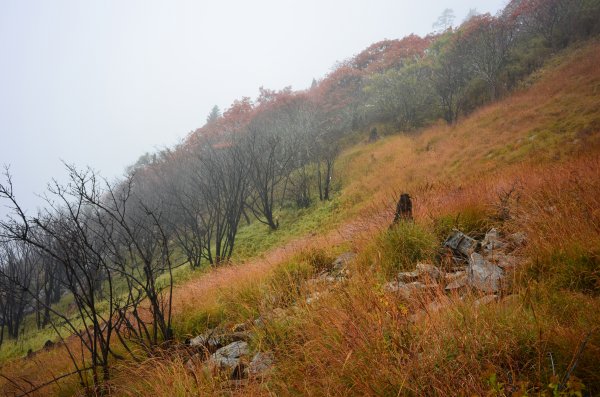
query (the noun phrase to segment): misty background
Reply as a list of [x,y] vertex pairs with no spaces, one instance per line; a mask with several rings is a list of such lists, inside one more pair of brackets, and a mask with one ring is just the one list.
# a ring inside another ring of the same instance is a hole
[[[433,30],[432,25],[445,8],[452,8],[458,25],[472,8],[494,14],[505,5],[506,0],[390,1],[378,0],[322,1],[154,1],[55,1],[1,0],[0,9],[0,165],[9,165],[18,198],[30,212],[44,203],[38,196],[53,177],[60,181],[66,179],[62,161],[92,167],[108,178],[116,178],[142,154],[178,143],[191,131],[203,125],[212,107],[217,104],[223,112],[236,99],[246,96],[256,98],[259,87],[278,89],[291,85],[295,90],[309,87],[313,78],[320,79],[328,73],[336,62],[348,58],[379,40],[401,38],[412,33],[424,36]],[[0,217],[8,211],[2,206]]]

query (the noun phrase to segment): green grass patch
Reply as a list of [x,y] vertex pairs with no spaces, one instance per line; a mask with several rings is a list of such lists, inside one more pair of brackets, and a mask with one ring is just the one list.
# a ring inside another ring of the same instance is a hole
[[557,248],[551,252],[534,257],[530,264],[525,269],[526,277],[540,282],[542,281],[557,290],[564,289],[581,292],[597,296],[600,295],[600,249],[591,247],[585,247],[578,244],[569,247],[561,248]]
[[418,261],[426,261],[430,260],[434,257],[438,241],[435,236],[420,225],[410,222],[401,222],[380,234],[374,240],[361,256],[361,264],[368,265],[375,264],[377,268],[382,274],[387,279],[393,278],[399,271],[412,270]]
[[274,231],[266,225],[254,220],[248,225],[244,225],[240,228],[236,237],[236,243],[232,260],[237,261],[254,257],[263,253],[274,247],[284,244],[295,238],[312,233],[321,233],[335,227],[340,221],[339,217],[340,211],[339,200],[337,197],[329,201],[317,201],[307,208],[286,207],[278,211],[280,227]]
[[457,229],[473,237],[482,237],[492,227],[494,223],[491,218],[491,214],[489,209],[483,206],[469,206],[461,211],[441,216],[434,220],[434,233],[440,241],[444,241],[453,230]]

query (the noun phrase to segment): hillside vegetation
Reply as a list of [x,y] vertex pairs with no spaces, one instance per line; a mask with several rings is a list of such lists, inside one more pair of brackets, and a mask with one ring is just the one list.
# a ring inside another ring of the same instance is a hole
[[[301,212],[281,210],[279,231],[271,231],[255,222],[240,227],[233,263],[180,278],[173,292],[173,327],[177,342],[167,344],[142,360],[117,359],[108,390],[111,395],[489,395],[576,395],[583,388],[584,395],[600,394],[600,270],[600,67],[600,44],[596,40],[565,49],[523,82],[514,94],[477,110],[454,125],[439,124],[408,134],[388,134],[372,144],[367,142],[370,125],[340,154],[335,167],[340,190],[328,201],[313,203]],[[518,262],[492,304],[474,305],[484,294],[476,290],[450,294],[441,287],[407,297],[387,290],[384,286],[400,271],[415,269],[417,262],[431,262],[442,268],[448,265],[437,251],[453,227],[479,238],[494,226],[503,237],[523,232],[527,242],[515,250]],[[251,350],[272,353],[274,365],[265,376],[230,382],[227,374],[207,372],[200,364],[191,368],[187,363],[195,351],[179,342],[214,328],[230,331],[239,323],[249,323]],[[2,363],[0,384],[5,395],[15,395],[70,371],[72,363],[63,347],[53,347]],[[349,276],[338,282],[314,282],[339,254],[350,250],[358,255],[348,266]],[[404,223],[389,229],[399,192],[410,192],[414,203],[414,223]],[[71,395],[79,386],[71,375],[30,395]],[[70,337],[65,341],[77,351],[78,340]],[[115,343],[115,355],[125,354]]]

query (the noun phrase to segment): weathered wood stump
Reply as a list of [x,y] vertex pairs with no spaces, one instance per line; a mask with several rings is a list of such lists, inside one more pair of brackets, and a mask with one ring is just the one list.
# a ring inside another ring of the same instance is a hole
[[398,202],[396,208],[393,224],[395,224],[401,221],[413,221],[412,206],[412,201],[410,195],[407,193],[403,193],[400,197]]

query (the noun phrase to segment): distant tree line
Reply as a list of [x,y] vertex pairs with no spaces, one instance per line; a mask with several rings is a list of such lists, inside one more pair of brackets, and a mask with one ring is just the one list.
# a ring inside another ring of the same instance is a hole
[[[477,107],[506,95],[556,51],[600,32],[600,0],[513,0],[496,16],[472,13],[459,27],[453,29],[449,11],[439,25],[442,31],[423,38],[413,35],[397,40],[383,40],[338,65],[326,77],[302,91],[261,89],[258,99],[242,98],[221,114],[217,106],[212,109],[203,127],[192,132],[180,145],[141,157],[119,182],[108,182],[92,170],[67,166],[68,183],[53,183],[46,192],[47,207],[33,216],[22,209],[16,197],[8,170],[0,187],[0,200],[11,208],[12,214],[0,222],[0,346],[6,338],[17,339],[27,323],[40,328],[51,326],[63,335],[65,330],[77,337],[80,351],[69,350],[83,385],[94,389],[110,378],[110,363],[122,356],[114,350],[117,343],[135,360],[173,339],[172,314],[173,269],[187,264],[195,268],[225,264],[233,256],[239,224],[256,220],[275,232],[280,226],[276,213],[283,204],[301,208],[333,197],[336,159],[346,139],[380,122],[406,132],[442,119],[451,124]],[[73,302],[66,310],[58,310],[56,303],[67,297]]]
[[[402,40],[389,40],[374,44],[361,55],[369,62],[356,58],[352,61],[357,69],[366,64],[367,75],[362,83],[366,93],[365,112],[368,120],[394,123],[397,128],[409,130],[425,126],[441,117],[449,124],[455,123],[460,116],[467,114],[483,104],[499,99],[516,87],[523,79],[541,66],[550,55],[574,42],[596,35],[600,32],[600,0],[513,0],[495,16],[488,14],[479,15],[472,9],[466,20],[457,28],[452,27],[451,10],[446,10],[435,25],[446,30],[426,38],[426,48],[422,49],[422,41],[415,37],[409,37]],[[403,60],[387,68],[386,60],[390,52],[399,50],[403,45],[415,51],[404,50],[411,56],[395,57]]]

